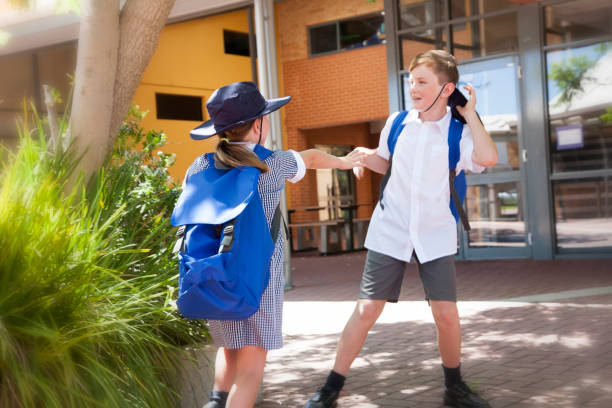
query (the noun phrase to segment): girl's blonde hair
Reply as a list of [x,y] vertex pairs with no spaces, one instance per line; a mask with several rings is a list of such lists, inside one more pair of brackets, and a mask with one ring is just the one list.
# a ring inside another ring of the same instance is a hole
[[251,166],[257,168],[263,173],[269,171],[269,167],[252,151],[242,145],[229,143],[231,141],[241,141],[251,128],[257,119],[244,123],[244,124],[219,134],[220,140],[217,146],[214,159],[226,166],[232,168],[243,166]]

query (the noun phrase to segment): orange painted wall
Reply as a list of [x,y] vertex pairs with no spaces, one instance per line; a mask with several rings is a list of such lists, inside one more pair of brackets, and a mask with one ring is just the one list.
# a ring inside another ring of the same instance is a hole
[[201,123],[194,121],[157,119],[155,93],[164,93],[202,97],[203,120],[209,119],[205,104],[208,98],[216,88],[237,81],[252,80],[250,57],[226,54],[224,50],[223,29],[248,33],[247,11],[244,9],[235,11],[169,25],[163,29],[158,46],[144,73],[143,77],[134,97],[133,102],[149,112],[142,124],[145,129],[163,130],[167,136],[167,145],[161,149],[166,152],[176,154],[176,162],[170,170],[172,177],[180,182],[189,166],[196,157],[204,152],[213,151],[218,140],[216,137],[201,141],[192,140],[189,136],[189,131]]

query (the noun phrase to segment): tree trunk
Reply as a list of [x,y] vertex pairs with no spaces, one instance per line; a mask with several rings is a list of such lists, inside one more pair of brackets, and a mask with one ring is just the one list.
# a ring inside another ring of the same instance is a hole
[[122,11],[120,19],[120,39],[118,63],[114,87],[114,102],[110,125],[110,136],[106,149],[110,151],[119,132],[121,123],[128,111],[132,100],[142,78],[144,72],[157,46],[159,38],[175,0],[128,0]]
[[79,35],[74,91],[71,113],[71,136],[74,141],[78,154],[85,154],[79,166],[85,173],[87,177],[93,174],[103,162],[106,155],[114,100],[113,87],[115,82],[119,41],[119,0],[82,0],[81,7],[81,19]]
[[156,48],[162,30],[175,0],[127,0],[121,12],[118,0],[82,0],[82,7],[74,92],[71,115],[71,124],[72,136],[79,154],[85,154],[79,166],[88,178],[97,171],[112,148],[118,134],[121,123],[128,111],[133,97],[146,67]]

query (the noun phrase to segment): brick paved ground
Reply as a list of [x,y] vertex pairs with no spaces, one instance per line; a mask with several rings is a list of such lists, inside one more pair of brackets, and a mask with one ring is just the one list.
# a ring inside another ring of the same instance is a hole
[[[459,305],[463,330],[463,373],[468,382],[488,399],[494,407],[581,407],[612,408],[612,260],[603,260],[568,260],[546,261],[520,260],[496,261],[465,261],[457,263]],[[338,336],[353,309],[365,253],[359,252],[346,255],[322,257],[312,255],[294,256],[292,262],[294,289],[286,293],[285,314],[285,348],[269,353],[259,408],[302,406],[321,384],[332,365]],[[388,305],[369,335],[363,350],[350,371],[345,388],[339,402],[339,407],[442,407],[442,374],[435,339],[435,328],[414,266],[408,266],[406,273],[400,303]],[[544,302],[516,302],[508,298],[559,293],[555,300]],[[579,290],[600,288],[600,294],[587,296]]]

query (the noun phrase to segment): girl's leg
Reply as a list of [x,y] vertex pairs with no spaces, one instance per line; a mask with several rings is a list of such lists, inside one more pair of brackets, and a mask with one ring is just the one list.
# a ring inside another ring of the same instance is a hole
[[228,349],[220,347],[217,352],[215,361],[214,390],[229,392],[234,381],[236,370],[238,354],[238,349]]
[[234,383],[231,389],[227,405],[228,408],[246,408],[253,407],[256,399],[258,390],[263,376],[267,353],[267,350],[254,346],[245,346],[240,350],[231,350],[237,352]]

